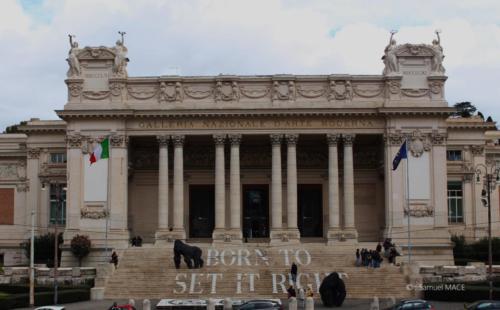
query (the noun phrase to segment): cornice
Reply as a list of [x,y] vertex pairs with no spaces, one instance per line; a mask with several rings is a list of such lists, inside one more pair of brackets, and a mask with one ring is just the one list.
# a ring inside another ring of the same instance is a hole
[[379,108],[378,111],[380,114],[388,116],[429,116],[433,115],[444,116],[449,116],[457,110],[455,108],[447,107],[392,107],[390,108]]

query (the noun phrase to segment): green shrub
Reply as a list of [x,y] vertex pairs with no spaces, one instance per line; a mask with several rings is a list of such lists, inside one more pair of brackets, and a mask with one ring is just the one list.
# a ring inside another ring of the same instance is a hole
[[[475,242],[467,243],[464,236],[452,236],[451,240],[454,244],[453,252],[456,265],[465,265],[469,262],[476,261],[488,263],[488,238],[483,238]],[[496,264],[500,263],[500,238],[494,237],[492,239],[492,247],[493,263]]]
[[[54,263],[54,233],[48,233],[44,235],[35,236],[34,240],[35,264],[47,264],[48,267],[53,267]],[[29,239],[19,245],[23,248],[26,256],[29,260],[30,256],[30,250],[31,240]],[[58,237],[59,248],[58,255],[58,260],[60,263],[61,251],[62,253],[60,246],[63,242],[63,234],[59,232]]]
[[78,235],[78,234],[72,238],[71,243],[71,251],[76,258],[77,256],[79,263],[80,268],[81,266],[81,262],[83,258],[89,254],[91,246],[91,242],[88,236],[84,235]]

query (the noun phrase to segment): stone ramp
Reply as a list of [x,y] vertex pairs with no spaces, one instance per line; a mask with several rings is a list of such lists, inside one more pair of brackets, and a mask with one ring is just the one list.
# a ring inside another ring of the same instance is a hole
[[370,298],[374,296],[384,297],[409,298],[413,292],[406,290],[407,280],[399,267],[384,265],[378,269],[355,267],[353,255],[344,253],[332,247],[302,244],[303,245],[281,247],[277,246],[247,245],[239,246],[202,246],[205,265],[202,269],[188,269],[183,261],[180,270],[175,269],[172,248],[129,248],[123,252],[119,267],[109,279],[105,291],[105,298],[158,298],[222,298],[226,297],[245,298],[267,297],[274,298],[286,298],[286,289],[291,283],[289,272],[291,263],[296,261],[299,271],[297,285],[301,288],[311,284],[317,296],[322,279],[330,272],[339,272],[346,283],[348,298]]

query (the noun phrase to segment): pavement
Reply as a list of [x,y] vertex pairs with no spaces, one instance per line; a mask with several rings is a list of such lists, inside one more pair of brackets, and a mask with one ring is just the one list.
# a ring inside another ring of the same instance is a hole
[[[107,310],[113,303],[115,301],[119,304],[124,304],[128,302],[128,300],[100,300],[102,301],[92,301],[64,304],[66,310]],[[356,299],[354,300],[346,300],[341,308],[333,308],[336,309],[365,310],[369,310],[372,300],[362,299]],[[463,303],[457,302],[430,302],[435,306],[435,310],[458,310],[463,309]],[[315,305],[315,309],[333,309],[329,308],[323,307],[320,301],[316,301]],[[136,301],[136,310],[142,310],[142,300],[140,301]],[[156,305],[160,301],[155,299],[151,300],[152,310],[154,310]],[[17,308],[23,310],[35,309],[36,307],[32,308]],[[380,309],[382,310],[386,304],[382,303]],[[283,301],[286,309],[287,310],[286,301]],[[303,310],[300,306],[298,310]]]

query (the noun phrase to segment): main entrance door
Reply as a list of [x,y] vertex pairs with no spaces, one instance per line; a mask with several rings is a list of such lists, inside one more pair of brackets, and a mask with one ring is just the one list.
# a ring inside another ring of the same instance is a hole
[[268,185],[243,185],[243,234],[244,238],[265,238],[269,237],[269,212],[268,189]]
[[322,184],[298,184],[298,226],[302,237],[323,237],[323,229],[322,224],[323,220],[322,203]]
[[214,185],[189,185],[189,198],[190,218],[189,237],[192,238],[211,238],[214,227]]

